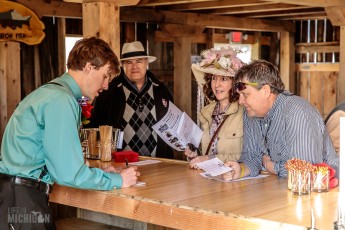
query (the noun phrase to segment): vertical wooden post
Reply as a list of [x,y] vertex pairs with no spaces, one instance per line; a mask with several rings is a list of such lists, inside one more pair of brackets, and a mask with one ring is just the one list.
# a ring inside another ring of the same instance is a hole
[[339,71],[337,87],[337,101],[336,99],[337,104],[338,104],[345,101],[345,92],[344,88],[345,84],[345,26],[341,26],[340,29],[340,54],[339,67]]
[[124,24],[124,32],[123,30],[124,38],[124,42],[126,43],[135,41],[137,38],[136,39],[136,34],[135,23],[127,22],[125,23]]
[[65,45],[66,29],[66,25],[65,18],[59,18],[57,19],[58,23],[58,34],[57,32],[58,40],[58,74],[59,76],[66,72],[66,62]]
[[295,72],[294,57],[295,53],[294,42],[294,34],[289,32],[281,32],[280,47],[280,73],[282,80],[285,84],[285,88],[293,93],[296,93]]
[[0,42],[0,144],[7,123],[14,110],[21,99],[20,76],[20,68],[17,66],[20,66],[20,43],[16,42]]
[[104,2],[100,1],[95,2],[84,0],[82,5],[83,5],[83,37],[94,36],[100,38],[109,43],[111,47],[117,56],[120,57],[120,15],[119,6],[115,2],[105,1]]
[[261,59],[261,33],[259,32],[254,32],[254,44],[252,46],[252,52],[251,57],[254,61],[255,60]]
[[206,49],[209,49],[214,48],[214,30],[216,30],[212,28],[208,28],[206,32],[207,38],[206,45]]
[[191,85],[192,80],[191,79],[191,42],[190,38],[176,38],[174,45],[174,101],[177,107],[188,114],[192,118],[191,103],[191,94],[192,90]]

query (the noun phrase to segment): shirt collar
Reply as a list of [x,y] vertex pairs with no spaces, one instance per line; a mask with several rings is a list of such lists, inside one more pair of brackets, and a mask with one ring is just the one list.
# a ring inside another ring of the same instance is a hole
[[139,93],[146,87],[147,83],[147,75],[145,75],[145,80],[144,84],[141,89],[142,90],[139,90],[134,82],[129,79],[125,74],[124,76],[125,80],[129,83],[129,85],[133,88]]
[[75,98],[77,100],[82,98],[82,92],[80,87],[70,74],[66,73],[64,73],[61,77],[56,79],[55,81],[63,85],[68,89],[69,89]]

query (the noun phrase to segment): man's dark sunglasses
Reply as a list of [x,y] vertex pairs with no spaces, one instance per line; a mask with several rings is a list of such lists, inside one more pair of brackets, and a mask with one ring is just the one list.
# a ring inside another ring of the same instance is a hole
[[[259,84],[260,83],[252,82],[236,82],[234,85],[234,89],[238,91],[241,91],[247,88],[245,87],[248,85],[254,86],[258,86]],[[294,95],[290,93],[285,93],[284,90],[282,90],[274,86],[268,85],[272,88],[276,90],[277,90],[278,93],[282,93],[286,95]]]
[[257,86],[258,86],[258,83],[254,82],[236,82],[234,85],[235,90],[240,91],[244,90],[245,88],[246,90],[246,85]]

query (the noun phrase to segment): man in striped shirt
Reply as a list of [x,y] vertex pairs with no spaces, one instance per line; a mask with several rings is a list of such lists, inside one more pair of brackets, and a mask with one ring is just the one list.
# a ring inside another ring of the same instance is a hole
[[339,166],[339,157],[336,153],[329,135],[325,127],[324,122],[320,114],[312,105],[302,98],[294,95],[284,90],[284,85],[282,81],[277,67],[270,63],[262,60],[258,60],[241,68],[237,73],[235,77],[235,89],[239,92],[240,96],[239,103],[245,107],[244,120],[244,144],[241,157],[238,162],[227,162],[228,165],[234,169],[231,173],[227,173],[224,178],[230,180],[237,179],[246,176],[257,176],[263,168],[269,172],[278,175],[279,178],[287,178],[287,171],[284,166],[287,160],[294,158],[305,160],[314,164],[323,162],[329,165],[338,172]]

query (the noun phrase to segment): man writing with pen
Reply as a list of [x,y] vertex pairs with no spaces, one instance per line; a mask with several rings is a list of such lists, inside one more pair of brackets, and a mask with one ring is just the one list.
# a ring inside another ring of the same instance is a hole
[[[0,229],[55,229],[55,225],[48,205],[50,192],[54,183],[79,189],[108,190],[129,187],[135,185],[140,174],[136,167],[125,169],[118,173],[112,165],[103,169],[90,167],[85,164],[78,132],[81,124],[81,110],[78,100],[85,96],[93,100],[101,92],[108,89],[109,81],[119,73],[119,61],[107,42],[95,37],[90,37],[79,40],[73,47],[68,57],[67,63],[68,71],[61,76],[35,90],[19,103],[7,125],[2,142],[0,156]],[[21,221],[7,217],[12,214],[13,207],[22,210],[23,214],[38,213],[47,217],[43,223],[38,223],[28,220]]]

